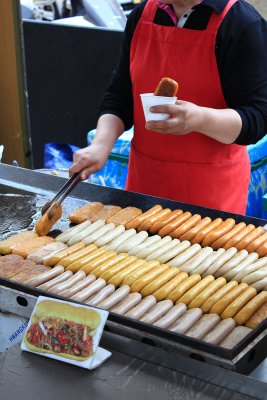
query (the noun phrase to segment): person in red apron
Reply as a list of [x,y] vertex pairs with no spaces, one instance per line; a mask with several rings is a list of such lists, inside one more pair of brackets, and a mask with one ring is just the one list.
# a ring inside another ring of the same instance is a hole
[[[133,191],[240,214],[245,214],[250,174],[250,165],[246,147],[234,143],[242,128],[242,119],[237,111],[228,107],[222,88],[215,52],[218,31],[228,13],[238,0],[225,1],[225,6],[220,13],[212,12],[205,30],[179,28],[179,21],[186,18],[201,1],[197,0],[148,0],[144,8],[131,40],[129,58],[129,72],[132,86],[134,133],[131,148],[126,189]],[[97,130],[99,134],[92,149],[83,150],[74,155],[74,162],[71,173],[83,170],[83,179],[103,166],[115,140],[124,131],[125,125],[118,115],[103,114],[99,120]],[[167,121],[153,121],[146,124],[140,98],[141,93],[153,92],[160,80],[164,75],[179,82],[178,100],[174,106],[158,106],[153,108],[152,112],[162,112],[172,114]],[[178,26],[170,27],[154,23],[159,4],[162,8],[172,5],[178,21]]]

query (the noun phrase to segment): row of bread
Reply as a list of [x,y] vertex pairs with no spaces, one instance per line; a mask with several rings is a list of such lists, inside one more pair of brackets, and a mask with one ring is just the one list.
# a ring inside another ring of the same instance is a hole
[[[152,295],[158,300],[169,300],[177,304],[182,303],[188,305],[188,308],[200,308],[205,312],[216,313],[223,319],[233,317],[239,326],[245,324],[262,304],[267,301],[267,292],[263,291],[257,295],[256,289],[248,286],[245,282],[239,284],[235,281],[228,282],[222,277],[215,279],[211,274],[202,279],[198,273],[190,276],[176,267],[170,267],[165,264],[161,264],[157,261],[146,261],[124,253],[118,255],[114,252],[109,252],[103,248],[98,248],[93,244],[82,250],[89,250],[90,262],[87,257],[85,265],[80,264],[81,260],[75,261],[76,252],[60,260],[61,268],[67,267],[67,272],[72,273],[78,271],[87,275],[93,274],[97,278],[104,282],[115,287],[126,286],[130,288],[131,292],[138,292],[143,298]],[[33,261],[23,259],[16,255],[8,255],[0,258],[0,277],[15,279],[17,274],[30,267],[28,263],[33,263]],[[102,259],[104,253],[112,257]],[[87,296],[86,289],[80,296]],[[52,269],[49,274],[55,273]],[[24,260],[26,267],[22,266]],[[83,297],[78,301],[84,301]],[[69,248],[63,251],[67,252]]]
[[[133,256],[129,260],[140,258],[148,262],[156,259],[160,264],[167,263],[169,267],[178,267],[189,274],[198,274],[204,277],[210,275],[217,277],[222,276],[227,280],[248,283],[259,291],[267,288],[267,257],[258,259],[258,253],[249,253],[245,249],[238,252],[236,248],[214,250],[210,247],[203,248],[198,244],[190,245],[189,241],[180,242],[168,236],[161,238],[158,234],[148,237],[148,233],[143,231],[138,233],[133,229],[128,230],[122,225],[116,227],[111,223],[105,225],[104,220],[99,220],[94,223],[87,221],[77,226],[68,229],[58,236],[55,240],[49,237],[37,237],[36,233],[28,231],[16,235],[0,243],[0,254],[7,254],[11,253],[20,255],[39,264],[44,264],[50,266],[60,264],[74,271],[84,269],[88,274],[101,263],[116,260],[117,253],[127,253],[124,257]],[[101,245],[105,247],[96,248]]]
[[[199,308],[193,308],[189,309],[185,304],[181,303],[175,304],[170,300],[157,301],[155,296],[151,295],[143,298],[141,294],[136,292],[130,293],[130,288],[127,284],[116,289],[113,284],[108,284],[104,279],[95,277],[95,275],[86,275],[82,270],[74,274],[70,271],[64,271],[63,267],[59,266],[48,271],[48,266],[42,268],[47,268],[46,272],[32,278],[28,283],[33,286],[50,293],[59,295],[94,306],[150,324],[155,326],[198,339],[227,348],[232,348],[242,340],[251,330],[251,328],[240,326],[236,326],[236,321],[232,318],[227,318],[223,320],[216,314],[203,314],[203,310]],[[12,276],[11,279],[21,282],[22,274],[25,276],[26,270]],[[0,258],[11,261],[15,259],[18,263],[20,257],[15,255],[11,255]],[[34,271],[33,265],[29,266],[30,262],[21,258],[21,264],[29,265],[28,270]],[[254,324],[258,322],[259,317],[254,314]],[[258,310],[258,315],[262,315],[262,311]]]
[[[144,231],[137,233],[135,229],[126,230],[122,224],[116,227],[113,223],[105,224],[103,220],[99,220],[93,223],[87,221],[77,226],[68,229],[55,239],[64,242],[69,246],[72,246],[82,242],[85,246],[93,243],[97,246],[103,246],[105,250],[102,249],[103,255],[103,260],[108,261],[115,253],[127,252],[128,255],[143,259],[147,261],[156,260],[160,263],[168,263],[168,267],[179,267],[181,270],[190,274],[196,273],[204,277],[208,275],[213,275],[216,277],[223,276],[228,280],[234,280],[247,283],[259,290],[267,289],[267,257],[263,257],[259,259],[258,253],[254,252],[249,254],[247,250],[238,251],[235,247],[230,248],[226,250],[222,248],[214,251],[210,246],[202,248],[199,244],[192,245],[187,240],[180,242],[179,239],[172,239],[169,235],[162,238],[158,235],[148,236],[148,233]],[[51,266],[54,259],[55,264],[60,262],[64,266],[69,267],[72,262],[73,264],[70,268],[80,268],[84,267],[90,273],[90,266],[85,266],[92,261],[92,256],[88,254],[92,248],[87,248],[78,251],[70,257],[66,261],[59,258],[63,255],[60,253],[53,259],[48,261]],[[42,262],[40,259],[35,261]]]
[[267,233],[263,226],[256,227],[252,224],[247,224],[244,222],[236,223],[234,219],[230,218],[223,220],[220,217],[213,220],[209,217],[202,218],[198,213],[193,215],[189,212],[184,212],[180,209],[172,211],[168,208],[163,209],[162,205],[156,205],[144,213],[139,209],[135,207],[127,207],[123,209],[117,206],[106,205],[105,207],[102,203],[89,203],[78,209],[69,216],[70,221],[74,223],[80,223],[89,220],[93,222],[101,219],[108,224],[123,225],[128,229],[135,229],[138,231],[147,231],[153,234],[157,234],[162,237],[167,235],[182,240],[189,240],[192,244],[199,243],[203,247],[210,246],[215,250],[222,248],[228,249],[235,246],[239,251],[245,249],[249,252],[256,252],[261,256],[267,255]]

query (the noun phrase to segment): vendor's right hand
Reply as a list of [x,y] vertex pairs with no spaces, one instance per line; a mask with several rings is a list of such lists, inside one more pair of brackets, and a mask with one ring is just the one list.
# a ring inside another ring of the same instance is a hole
[[103,144],[93,143],[90,146],[77,151],[73,155],[73,163],[69,170],[69,175],[71,176],[75,173],[79,173],[80,171],[81,180],[86,180],[91,174],[96,172],[103,168],[108,158],[109,152]]

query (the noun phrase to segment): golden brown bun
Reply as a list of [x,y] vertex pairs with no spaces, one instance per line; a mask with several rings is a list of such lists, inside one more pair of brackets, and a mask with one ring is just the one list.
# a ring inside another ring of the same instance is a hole
[[49,211],[45,212],[38,221],[35,226],[35,230],[39,237],[40,236],[44,236],[48,234],[48,233],[56,222],[61,218],[62,214],[62,206],[61,204],[57,207],[55,215],[50,219],[49,220],[48,215]]
[[176,96],[178,89],[178,83],[174,80],[170,78],[166,77],[165,77],[163,78],[162,78],[155,90],[154,93],[155,96],[159,96],[172,97]]
[[100,315],[97,311],[90,309],[79,307],[72,306],[68,304],[51,301],[43,301],[37,304],[34,314],[32,318],[32,323],[37,322],[42,319],[53,318],[58,318],[62,319],[89,327],[92,331],[96,329],[100,323],[101,319]]
[[75,356],[70,354],[64,353],[59,352],[59,353],[54,352],[49,350],[40,348],[33,345],[29,343],[25,335],[24,342],[25,344],[28,349],[34,352],[46,353],[51,354],[65,358],[68,358],[77,361],[84,361],[91,357],[93,353],[93,352],[92,348],[88,356],[84,357],[80,356]]

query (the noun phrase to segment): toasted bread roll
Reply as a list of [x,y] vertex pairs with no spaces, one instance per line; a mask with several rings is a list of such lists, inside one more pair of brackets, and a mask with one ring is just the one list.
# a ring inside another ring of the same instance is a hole
[[154,297],[159,301],[166,299],[168,295],[184,281],[188,278],[188,274],[187,274],[184,272],[180,272],[173,278],[160,288],[156,291],[153,294]]
[[38,264],[42,264],[46,259],[51,257],[51,255],[54,255],[61,251],[65,250],[67,247],[67,245],[61,242],[55,241],[45,246],[30,252],[26,259],[28,259],[37,263]]
[[183,334],[185,333],[199,320],[202,315],[202,310],[198,308],[195,309],[187,310],[174,324],[169,327],[170,330],[179,333]]
[[149,229],[149,231],[151,234],[155,234],[162,228],[166,225],[170,223],[183,213],[184,212],[180,209],[178,209],[173,211],[166,216],[160,218],[155,222],[153,224]]
[[249,253],[256,252],[259,247],[264,244],[267,240],[267,232],[264,233],[248,245],[247,248],[246,248]]
[[217,251],[213,251],[207,258],[206,256],[205,260],[192,272],[200,274],[202,277],[204,273],[216,260],[218,260],[225,251],[225,249],[218,249]]
[[187,308],[185,304],[178,304],[174,306],[168,311],[168,312],[159,319],[152,324],[155,325],[155,326],[166,329],[170,327],[174,322],[186,312]]
[[258,254],[256,253],[250,253],[244,260],[235,267],[226,273],[224,276],[227,280],[229,280],[233,279],[239,282],[241,281],[241,277],[239,280],[238,277],[239,273],[243,271],[246,267],[255,262],[258,258]]
[[222,224],[222,220],[221,218],[217,218],[209,224],[204,227],[191,239],[191,243],[194,244],[200,244],[207,235],[212,231],[216,229]]
[[5,240],[0,242],[0,254],[5,255],[7,255],[11,253],[12,251],[12,247],[17,244],[25,240],[27,243],[27,241],[38,237],[37,233],[34,231],[24,231],[12,236]]
[[167,296],[167,299],[169,299],[173,301],[174,302],[178,302],[179,299],[189,290],[201,280],[201,279],[200,275],[196,274],[194,274],[190,276],[182,282]]
[[228,232],[213,242],[211,247],[215,250],[220,249],[218,248],[223,248],[226,243],[234,236],[239,232],[246,227],[246,223],[242,222],[236,225]]
[[233,247],[228,249],[208,268],[202,275],[203,276],[205,276],[211,274],[213,275],[214,274],[228,261],[234,257],[237,252],[237,249]]
[[131,292],[139,292],[147,285],[159,276],[164,272],[170,268],[167,265],[163,264],[158,266],[157,266],[152,270],[145,275],[140,278],[131,285]]
[[120,211],[122,208],[118,206],[110,205],[104,205],[101,209],[97,211],[88,218],[91,222],[96,222],[94,221],[100,220],[107,221],[107,219],[111,217]]
[[[266,302],[260,306],[251,316],[246,322],[246,327],[253,329],[257,326],[266,318],[267,318],[267,302]],[[255,299],[257,296],[254,298]]]
[[13,275],[10,279],[15,281],[19,283],[25,284],[32,279],[39,276],[45,272],[51,271],[49,270],[52,268],[41,265],[35,265],[33,266],[28,268],[23,271],[22,271],[17,274]]
[[[248,254],[247,250],[242,250],[238,252],[224,264],[215,272],[214,276],[217,277],[222,276],[232,269],[239,265],[248,255]],[[228,248],[227,252],[229,250]]]
[[140,293],[144,297],[145,297],[152,294],[157,291],[157,290],[163,286],[180,272],[179,268],[173,267],[164,272],[143,288]]
[[185,212],[159,230],[158,233],[161,237],[167,236],[190,218],[191,218],[192,214],[189,212]]
[[143,213],[142,212],[140,208],[134,207],[129,206],[120,210],[120,211],[108,218],[107,217],[106,223],[113,223],[117,226],[120,225],[124,225],[124,226],[129,222],[134,219],[139,215]]
[[203,337],[202,336],[202,340],[208,343],[215,344],[217,345],[219,343],[235,328],[236,324],[234,319],[230,318],[229,318],[219,322],[216,326]]
[[250,224],[248,225],[240,231],[225,244],[224,247],[226,249],[233,247],[234,247],[245,237],[251,232],[255,230],[255,226],[252,224]]
[[178,83],[174,80],[170,78],[166,77],[165,77],[161,79],[154,92],[154,95],[157,96],[172,97],[176,96],[178,89]]
[[159,302],[147,313],[139,320],[150,324],[156,323],[155,322],[168,312],[173,307],[173,303],[169,300],[164,300],[160,302]]
[[70,254],[60,260],[60,265],[66,267],[80,259],[90,254],[96,250],[97,248],[97,246],[93,244],[83,248],[80,250]]
[[214,304],[210,310],[211,313],[215,313],[219,315],[221,315],[226,308],[237,298],[248,288],[248,284],[242,283],[236,286],[224,295],[219,301]]
[[222,277],[218,278],[207,287],[200,293],[189,303],[188,307],[189,309],[197,307],[201,308],[202,304],[220,289],[226,284],[226,280]]
[[71,238],[71,237],[82,231],[86,228],[91,225],[91,222],[87,220],[86,221],[82,223],[71,227],[67,229],[60,234],[55,238],[58,241],[62,241],[60,242],[67,243]]
[[257,295],[257,292],[255,288],[249,287],[247,289],[234,300],[228,305],[221,315],[221,319],[231,318],[235,316],[249,301],[250,300]]
[[164,209],[155,214],[154,214],[146,219],[138,226],[137,231],[148,231],[151,226],[160,219],[163,218],[167,217],[170,213],[171,215],[171,211],[169,208],[165,208],[167,209]]
[[243,326],[237,326],[227,335],[223,341],[219,343],[219,346],[230,349],[234,347],[246,336],[251,332],[251,329],[248,328]]
[[63,250],[55,254],[48,258],[44,261],[44,265],[49,266],[53,266],[59,263],[60,260],[72,254],[77,252],[85,247],[85,244],[82,242],[80,242]]
[[64,273],[64,267],[62,266],[57,266],[46,272],[34,278],[27,282],[27,285],[35,287],[37,287],[58,276]]
[[131,257],[128,257],[119,263],[114,266],[115,267],[110,268],[99,276],[107,281],[113,276],[115,275],[132,264],[137,260],[137,257],[133,256],[129,256]]
[[96,212],[105,206],[101,203],[97,202],[91,202],[79,208],[69,215],[69,219],[72,223],[77,224],[79,224],[89,219]]
[[146,264],[145,260],[136,260],[136,261],[125,268],[121,271],[114,275],[108,280],[108,284],[112,284],[116,287],[122,284],[123,281],[125,277],[135,271],[139,268]]
[[144,221],[148,218],[149,218],[153,215],[158,213],[159,212],[163,209],[161,205],[155,205],[155,206],[151,208],[147,211],[141,214],[126,224],[126,229],[135,229]]
[[179,254],[168,263],[169,266],[171,267],[176,266],[174,267],[179,267],[184,264],[201,250],[201,246],[199,244],[195,244],[186,249],[185,251]]
[[[208,298],[207,299],[201,306],[201,308],[205,314],[206,313],[209,312],[214,305],[220,300],[229,292],[239,284],[235,281],[230,281],[221,287],[221,288]],[[203,280],[206,279],[205,277]]]
[[12,250],[12,254],[20,255],[22,257],[26,259],[30,252],[31,252],[45,246],[50,243],[56,241],[52,238],[47,236],[43,236],[41,237],[37,237],[30,240],[26,242],[26,241],[21,242],[14,246]]
[[224,235],[228,232],[233,228],[235,224],[235,220],[231,218],[228,218],[220,224],[218,228],[213,230],[207,234],[201,243],[203,247],[208,246],[209,246],[219,238]]
[[40,236],[44,236],[47,235],[53,226],[62,216],[62,205],[60,204],[56,207],[56,211],[52,218],[49,218],[49,210],[42,215],[35,225],[35,229],[36,233]]
[[201,280],[197,283],[190,289],[181,297],[177,300],[177,304],[179,303],[183,303],[187,305],[192,301],[194,300],[196,296],[197,296],[214,281],[214,277],[210,275]]
[[253,298],[242,308],[240,310],[235,316],[234,318],[237,324],[238,325],[242,325],[246,323],[249,319],[261,306],[267,302],[267,291],[263,291],[257,295]]
[[107,252],[104,248],[99,248],[82,258],[74,262],[67,266],[66,270],[71,270],[72,272],[76,272],[80,269],[84,270],[88,275],[90,273],[90,269],[89,267],[87,271],[87,264],[88,264],[92,261],[98,258]]
[[210,217],[206,217],[202,219],[199,222],[186,232],[180,237],[180,241],[189,240],[189,241],[195,236],[203,229],[211,223],[212,221]]
[[179,238],[198,223],[201,219],[201,216],[198,214],[194,214],[193,216],[189,218],[189,219],[174,230],[170,233],[170,236],[173,238]]
[[265,229],[262,227],[260,226],[258,227],[246,236],[238,243],[237,243],[236,247],[238,250],[242,250],[247,248],[249,244],[259,237],[260,236],[265,232]]
[[210,247],[204,247],[206,248],[202,248],[198,253],[183,264],[181,265],[181,269],[189,274],[193,273],[196,268],[213,252],[213,249]]
[[216,314],[205,314],[207,315],[202,315],[198,321],[186,332],[186,335],[192,337],[196,339],[201,339],[213,329],[220,321],[220,317]]
[[[81,263],[83,265],[82,268],[82,269],[87,275],[91,273],[98,267],[102,265],[106,262],[116,257],[117,253],[112,251],[101,251],[97,257],[94,257],[92,260],[92,254],[89,261]],[[105,250],[103,247],[101,250]],[[71,265],[68,267],[71,268]]]
[[97,278],[101,276],[104,272],[110,269],[116,265],[123,261],[129,257],[127,253],[120,253],[115,256],[102,264],[96,268],[92,270],[92,272]]
[[132,272],[127,275],[123,280],[122,284],[131,286],[132,284],[140,278],[145,275],[157,266],[159,265],[159,262],[157,260],[153,260],[155,261],[146,262],[141,266]]

